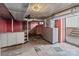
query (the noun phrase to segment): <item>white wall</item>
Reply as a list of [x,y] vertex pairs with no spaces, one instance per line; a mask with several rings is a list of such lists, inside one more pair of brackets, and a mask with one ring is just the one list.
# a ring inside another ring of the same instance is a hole
[[70,17],[75,15],[79,15],[79,6],[77,7],[75,7],[68,10],[64,11],[60,13],[58,13],[54,15],[53,16],[48,18],[48,19],[55,20],[59,18],[65,18]]
[[66,18],[66,27],[79,27],[79,17],[78,16],[74,16],[72,17]]
[[55,21],[52,19],[48,20],[46,22],[47,27],[54,28],[55,24]]
[[[71,27],[71,26],[74,26],[75,27],[75,26],[78,27],[79,25],[78,23],[79,22],[79,7],[76,7],[54,15],[53,16],[48,18],[48,20],[50,20],[50,24],[49,25],[50,25],[50,27],[53,27],[54,23],[52,23],[52,21],[57,19],[62,19],[63,22],[63,29],[64,29],[64,31],[63,31],[63,41],[65,41],[65,30],[66,28],[65,28],[65,19],[69,19],[67,20],[67,24],[66,25]],[[69,20],[72,19],[73,21]],[[72,24],[69,23],[72,22]],[[76,15],[77,17],[75,17]],[[71,17],[71,18],[70,17]],[[49,23],[49,22],[48,23]]]
[[55,22],[52,18],[50,21],[50,27],[53,28],[55,27]]

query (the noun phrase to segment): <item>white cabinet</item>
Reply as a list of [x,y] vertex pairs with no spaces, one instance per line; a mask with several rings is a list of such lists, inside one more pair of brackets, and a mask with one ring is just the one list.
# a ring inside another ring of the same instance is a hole
[[44,39],[50,42],[51,43],[57,43],[58,41],[58,28],[45,28],[44,31],[43,35],[42,33]]
[[19,32],[21,33],[17,33],[17,44],[22,43],[24,43],[24,32]]
[[0,46],[3,47],[10,46],[18,44],[24,43],[24,32],[10,32],[12,33],[8,32],[10,33],[0,33]]
[[15,45],[17,41],[16,37],[16,33],[8,33],[7,38],[8,36],[7,40],[8,38],[8,46]]
[[8,41],[7,43],[8,40],[7,39],[7,34],[5,33],[1,33],[0,36],[1,43],[1,47],[3,47],[7,46]]

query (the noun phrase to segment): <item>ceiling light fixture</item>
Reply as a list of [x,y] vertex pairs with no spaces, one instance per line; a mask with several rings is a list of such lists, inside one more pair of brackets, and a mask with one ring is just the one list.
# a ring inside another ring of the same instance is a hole
[[33,11],[37,11],[37,12],[44,8],[45,5],[40,3],[37,3],[32,5],[32,9]]

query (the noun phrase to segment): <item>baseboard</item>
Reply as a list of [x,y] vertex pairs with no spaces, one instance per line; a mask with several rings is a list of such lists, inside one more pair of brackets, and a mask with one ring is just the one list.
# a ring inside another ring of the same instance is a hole
[[12,47],[24,44],[26,43],[19,43],[21,44],[10,45],[12,46],[1,47],[1,49],[4,48]]
[[66,43],[70,44],[79,48],[79,46],[77,45],[66,41]]

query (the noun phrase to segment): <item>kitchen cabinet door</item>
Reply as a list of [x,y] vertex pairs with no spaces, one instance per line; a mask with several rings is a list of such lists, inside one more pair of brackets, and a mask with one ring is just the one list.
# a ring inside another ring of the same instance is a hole
[[16,38],[16,33],[8,33],[8,46],[15,45],[17,41]]
[[9,44],[7,44],[8,42],[7,37],[7,33],[1,33],[0,36],[0,42],[1,40],[0,44],[1,42],[1,47],[5,47]]
[[24,43],[24,32],[17,32],[17,44]]

